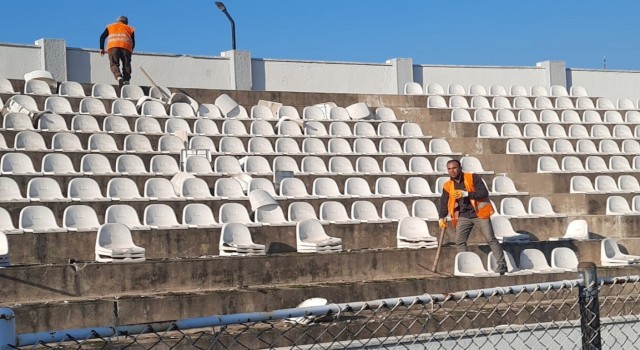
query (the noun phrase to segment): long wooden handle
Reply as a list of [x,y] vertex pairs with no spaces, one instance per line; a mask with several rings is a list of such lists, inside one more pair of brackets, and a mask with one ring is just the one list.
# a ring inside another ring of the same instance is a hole
[[165,98],[169,99],[172,96],[168,96],[165,91],[158,86],[141,66],[139,67],[144,76],[147,78],[152,85],[152,86],[156,87]]
[[441,229],[438,241],[438,245],[432,269],[433,272],[436,272],[437,270],[441,248],[443,244],[444,235],[446,227],[441,228]]

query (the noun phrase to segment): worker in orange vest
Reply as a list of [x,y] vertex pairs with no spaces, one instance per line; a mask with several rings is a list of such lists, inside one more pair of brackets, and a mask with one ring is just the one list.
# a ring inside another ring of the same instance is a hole
[[[135,46],[135,29],[128,25],[128,18],[125,16],[119,16],[115,23],[108,25],[100,37],[100,55],[103,56],[105,52],[104,45],[106,39],[108,39],[107,49],[110,66],[111,71],[118,82],[120,88],[124,85],[128,84],[132,74],[131,61],[132,53]],[[122,63],[122,73],[120,69],[120,63]]]
[[447,226],[446,216],[449,216],[453,226],[456,230],[456,247],[459,253],[467,251],[467,241],[474,226],[478,225],[480,231],[488,242],[497,262],[496,272],[503,274],[507,272],[507,268],[503,250],[495,235],[491,224],[490,217],[494,212],[493,206],[490,201],[488,189],[478,174],[464,173],[461,168],[461,164],[458,160],[452,159],[447,162],[447,169],[450,179],[444,183],[439,206],[439,227],[444,230]]

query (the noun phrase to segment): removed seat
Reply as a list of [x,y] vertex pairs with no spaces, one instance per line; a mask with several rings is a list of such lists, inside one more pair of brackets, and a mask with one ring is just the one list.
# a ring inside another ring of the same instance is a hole
[[397,248],[411,248],[415,249],[420,248],[437,248],[438,245],[437,238],[430,235],[426,221],[417,217],[404,217],[399,220],[397,231]]
[[253,242],[249,228],[245,225],[241,223],[225,223],[222,227],[220,236],[219,247],[219,256],[243,256],[266,255],[266,249],[265,245],[257,244]]
[[604,238],[601,243],[601,266],[622,266],[632,264],[636,264],[640,262],[640,256],[622,253],[617,243],[614,239],[610,238]]
[[303,253],[313,253],[311,252],[324,253],[338,252],[342,251],[342,239],[328,236],[319,221],[315,219],[305,219],[300,221],[296,225],[296,243],[297,251]]
[[134,244],[129,228],[126,225],[117,223],[108,223],[101,226],[98,230],[96,238],[95,253],[95,260],[99,262],[140,262],[145,261],[145,249]]

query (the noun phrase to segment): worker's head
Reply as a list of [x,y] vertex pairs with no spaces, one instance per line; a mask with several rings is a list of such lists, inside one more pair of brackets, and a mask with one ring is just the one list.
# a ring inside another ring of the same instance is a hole
[[452,159],[447,162],[447,171],[449,176],[454,179],[459,179],[462,173],[461,165],[460,161],[455,159]]
[[125,16],[119,16],[116,21],[119,22],[126,24],[128,24],[128,18]]

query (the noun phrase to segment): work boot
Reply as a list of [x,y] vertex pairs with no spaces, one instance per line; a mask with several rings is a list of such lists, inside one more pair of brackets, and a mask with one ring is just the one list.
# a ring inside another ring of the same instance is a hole
[[123,83],[123,85],[129,85],[129,81],[127,80],[126,79]]
[[122,77],[118,77],[117,79],[119,88],[122,88],[125,83],[124,79]]
[[506,263],[503,262],[498,264],[495,271],[501,275],[503,275],[507,272],[507,268]]

